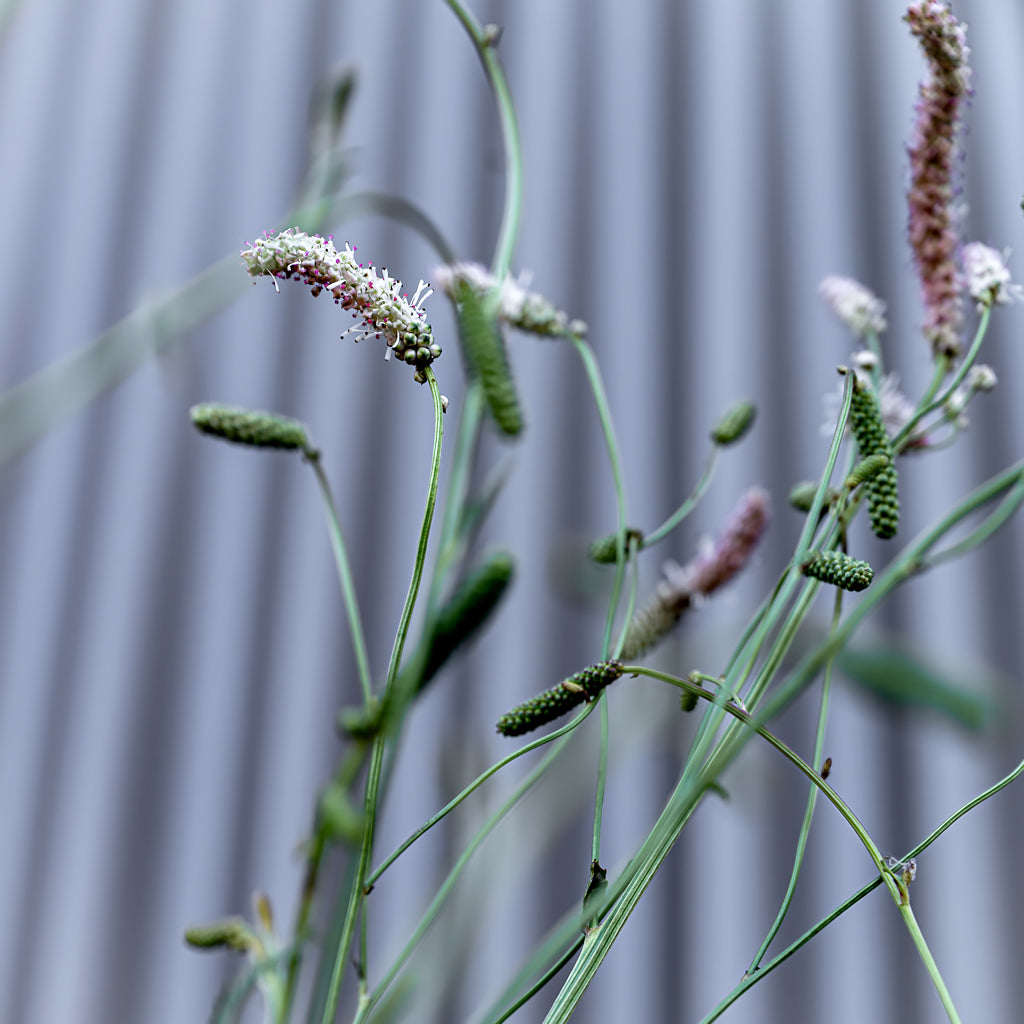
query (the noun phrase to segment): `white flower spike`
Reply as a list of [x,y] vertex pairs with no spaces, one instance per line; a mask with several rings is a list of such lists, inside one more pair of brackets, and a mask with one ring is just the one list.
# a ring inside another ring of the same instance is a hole
[[884,317],[885,303],[879,299],[865,286],[850,278],[838,276],[825,277],[819,286],[819,294],[840,320],[856,334],[861,336],[869,332],[880,333],[886,329],[887,323]]
[[297,228],[290,228],[276,235],[263,237],[243,250],[241,254],[251,276],[271,276],[277,288],[276,279],[298,278],[310,287],[314,297],[326,290],[342,308],[350,310],[361,323],[348,329],[343,335],[353,333],[356,341],[371,335],[386,340],[388,359],[392,353],[416,369],[416,379],[423,383],[425,368],[441,354],[441,348],[434,341],[421,304],[433,292],[422,280],[411,299],[401,293],[401,282],[390,277],[386,269],[378,274],[371,263],[365,266],[356,262],[355,251],[347,244],[341,252],[335,248],[332,239],[300,232]]

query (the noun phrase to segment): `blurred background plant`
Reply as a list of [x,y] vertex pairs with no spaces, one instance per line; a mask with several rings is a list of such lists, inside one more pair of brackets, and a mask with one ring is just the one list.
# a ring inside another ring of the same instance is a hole
[[[333,305],[289,288],[248,293],[237,245],[265,227],[333,231],[409,282],[444,258],[489,259],[498,232],[505,181],[494,103],[458,25],[443,4],[319,5],[310,9],[102,4],[86,12],[61,0],[30,0],[4,11],[4,222],[10,233],[0,413],[0,541],[4,549],[0,655],[0,777],[6,778],[0,1016],[11,1021],[203,1019],[236,965],[189,955],[180,939],[186,925],[245,910],[255,889],[267,891],[278,923],[293,919],[315,791],[334,770],[340,743],[327,724],[360,695],[317,495],[298,459],[251,458],[193,435],[184,411],[212,397],[309,422],[347,526],[371,664],[386,664],[412,561],[431,435],[429,404],[403,373],[342,341]],[[772,489],[777,532],[745,577],[659,649],[651,662],[679,673],[723,662],[740,627],[783,569],[803,520],[783,507],[785,489],[821,468],[820,399],[851,344],[814,296],[819,279],[837,269],[867,283],[888,302],[887,364],[914,395],[928,382],[915,280],[904,242],[909,114],[924,67],[893,3],[731,3],[709,5],[480,4],[478,17],[504,26],[499,49],[518,106],[528,189],[515,261],[558,306],[589,321],[623,455],[632,522],[660,523],[701,476],[711,424],[738,393],[760,407],[756,432],[717,468],[715,488],[665,549],[685,561],[751,482]],[[607,578],[583,570],[586,544],[615,525],[614,493],[594,406],[571,348],[509,339],[525,426],[514,450],[485,435],[479,461],[507,483],[478,541],[507,544],[519,561],[502,624],[441,674],[411,716],[394,776],[405,780],[380,823],[380,850],[390,849],[508,747],[492,730],[500,713],[593,660]],[[1019,760],[1020,710],[1019,523],[983,549],[897,592],[869,645],[847,653],[839,667],[861,687],[836,691],[828,744],[834,783],[890,853],[900,853]],[[765,933],[787,880],[806,794],[775,754],[750,747],[722,781],[731,800],[709,802],[683,837],[580,1006],[577,1019],[697,1019],[734,985]],[[550,922],[550,909],[577,905],[587,887],[595,758],[593,729],[514,818],[471,868],[419,962],[414,1019],[471,1019],[503,986]],[[1023,841],[1012,787],[927,851],[913,886],[914,902],[965,1019],[1008,1017],[1023,893],[1009,881]],[[727,1019],[934,1019],[935,995],[887,901],[876,894],[736,1005]],[[956,6],[971,28],[977,96],[968,110],[967,237],[1019,248],[1022,145],[1008,116],[1023,96],[1020,13],[1010,1]],[[670,694],[639,680],[610,690],[612,743],[603,858],[613,878],[662,807],[691,734]],[[1021,359],[1013,311],[995,321],[984,348],[1003,385],[970,408],[971,427],[950,450],[900,468],[906,538],[1019,454]],[[388,963],[468,837],[522,776],[499,779],[374,893],[389,933],[370,932],[371,957]],[[792,919],[806,926],[867,880],[869,865],[841,821],[820,810]],[[430,319],[453,364],[443,388],[456,412],[466,398],[455,370],[455,319],[435,297]],[[816,708],[797,704],[776,728],[800,749],[813,737]],[[657,584],[658,563],[645,559],[641,594]],[[856,550],[878,564],[865,524]],[[25,288],[42,266],[61,280]]]

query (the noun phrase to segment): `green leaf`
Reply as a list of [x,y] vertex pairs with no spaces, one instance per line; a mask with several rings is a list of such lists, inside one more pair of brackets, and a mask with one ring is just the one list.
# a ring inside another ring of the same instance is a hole
[[968,728],[979,730],[987,726],[995,714],[994,702],[990,698],[968,691],[961,683],[960,678],[926,663],[923,659],[903,648],[894,646],[882,646],[869,649],[847,649],[837,657],[837,666],[848,679],[886,700],[905,706],[926,706],[938,711]]

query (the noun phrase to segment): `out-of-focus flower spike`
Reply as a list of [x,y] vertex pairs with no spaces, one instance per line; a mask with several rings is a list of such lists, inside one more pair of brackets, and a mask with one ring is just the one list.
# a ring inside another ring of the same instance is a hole
[[[527,289],[528,280],[525,274],[516,279],[507,275],[500,287],[498,317],[521,330],[546,336],[561,336],[568,333],[581,337],[587,333],[587,326],[582,320],[570,320],[567,314],[541,295]],[[453,264],[437,266],[433,275],[438,284],[454,301],[458,301],[458,286],[460,282],[467,284],[481,297],[492,292],[497,281],[484,266],[471,262],[461,262]]]
[[495,319],[488,311],[482,298],[467,282],[459,281],[456,287],[458,325],[468,371],[480,380],[490,413],[500,430],[507,436],[514,437],[521,433],[523,425],[522,415],[501,332]]
[[[614,533],[593,541],[588,548],[587,553],[591,560],[599,564],[613,564],[617,560],[618,534]],[[627,526],[625,540],[625,551],[628,558],[630,546],[642,543],[644,534],[639,529]]]
[[185,941],[194,948],[204,949],[227,948],[241,952],[249,952],[255,947],[256,941],[248,923],[242,917],[232,917],[208,924],[188,928],[185,933]]
[[855,335],[862,336],[869,332],[880,333],[886,329],[887,323],[884,317],[886,306],[870,289],[851,278],[839,276],[828,276],[819,284],[819,294],[833,312]]
[[922,0],[911,4],[905,17],[929,64],[929,75],[920,85],[914,138],[909,148],[911,181],[908,197],[909,238],[921,283],[925,310],[924,332],[936,356],[952,358],[959,354],[962,317],[959,276],[954,258],[958,245],[953,178],[961,100],[970,93],[969,49],[966,42],[966,26],[958,22],[947,6],[937,0]]
[[725,446],[735,443],[739,440],[748,432],[754,421],[756,414],[756,408],[753,403],[747,400],[742,400],[735,403],[725,411],[711,433],[711,439],[716,445]]
[[653,595],[634,615],[623,644],[622,657],[630,661],[649,650],[667,634],[695,599],[710,594],[733,578],[749,561],[770,520],[770,505],[767,493],[759,488],[751,488],[744,496],[731,515],[717,541],[705,552],[700,553],[685,566],[669,563],[662,569],[666,577],[658,585]]
[[442,608],[433,629],[424,668],[418,684],[421,690],[456,650],[468,642],[481,630],[497,607],[513,580],[515,569],[515,562],[511,554],[505,551],[495,551],[470,573]]
[[1022,300],[1024,292],[1020,285],[1013,284],[1006,262],[1007,253],[1001,253],[978,241],[964,245],[961,255],[967,289],[979,309]]

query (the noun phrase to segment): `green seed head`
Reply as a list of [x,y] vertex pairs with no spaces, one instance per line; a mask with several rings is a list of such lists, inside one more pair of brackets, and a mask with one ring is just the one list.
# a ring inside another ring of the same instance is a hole
[[873,577],[873,570],[867,562],[857,560],[842,552],[837,551],[813,552],[801,568],[805,575],[853,592],[862,591],[870,585]]
[[505,736],[521,735],[554,721],[581,703],[595,699],[602,690],[622,674],[622,665],[620,661],[611,660],[592,665],[569,677],[556,686],[517,706],[502,716],[497,723],[497,730]]
[[750,401],[744,400],[735,403],[727,409],[711,432],[711,438],[716,445],[724,446],[734,443],[739,440],[748,432],[756,416],[756,408]]
[[891,444],[883,422],[877,397],[872,389],[855,377],[850,410],[850,426],[863,461],[881,455],[888,458],[890,464],[879,468],[866,484],[869,520],[874,533],[884,540],[896,535],[899,518],[898,481]]
[[199,431],[231,442],[255,447],[306,450],[309,446],[305,425],[300,422],[270,413],[213,403],[193,406],[190,411],[191,421]]
[[504,341],[495,316],[488,311],[480,297],[468,283],[460,282],[456,290],[459,332],[467,367],[471,375],[479,378],[490,413],[501,432],[511,438],[522,432],[523,420],[514,383],[509,366]]
[[[591,560],[599,564],[611,564],[616,563],[618,534],[614,533],[594,541],[589,545],[587,553]],[[632,544],[639,545],[643,539],[642,531],[632,527],[627,527],[625,541],[625,550],[627,557]]]

